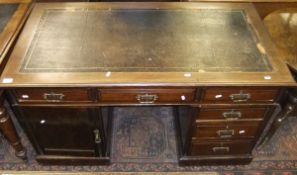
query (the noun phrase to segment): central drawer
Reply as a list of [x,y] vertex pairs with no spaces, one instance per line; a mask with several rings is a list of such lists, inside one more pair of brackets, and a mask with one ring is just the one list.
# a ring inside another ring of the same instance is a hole
[[99,89],[99,101],[103,102],[112,103],[137,103],[142,104],[165,103],[180,103],[193,102],[195,98],[195,94],[196,90],[195,88],[132,88],[122,89],[112,88],[108,88],[106,89]]

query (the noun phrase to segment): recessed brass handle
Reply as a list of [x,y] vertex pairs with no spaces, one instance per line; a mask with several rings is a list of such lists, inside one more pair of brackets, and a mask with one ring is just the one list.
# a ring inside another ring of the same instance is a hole
[[237,111],[232,111],[234,110],[227,112],[223,112],[222,114],[225,119],[228,120],[236,120],[240,118],[241,118],[242,115],[241,112]]
[[52,93],[44,93],[43,98],[44,96],[44,99],[48,101],[57,102],[62,101],[65,96],[64,94]]
[[158,95],[152,94],[139,94],[141,95],[137,95],[136,98],[139,103],[146,104],[151,104],[155,102],[158,98]]
[[222,130],[218,130],[217,132],[217,135],[221,138],[232,138],[230,137],[234,136],[235,131],[232,129],[226,129]]
[[94,132],[95,139],[95,143],[98,144],[100,144],[101,143],[100,132],[98,129],[96,129],[92,132]]
[[232,101],[235,102],[244,102],[248,101],[251,97],[252,96],[248,93],[243,93],[241,92],[237,94],[232,94],[229,96]]
[[212,149],[214,153],[221,152],[228,152],[226,153],[230,152],[230,148],[228,147],[213,147]]

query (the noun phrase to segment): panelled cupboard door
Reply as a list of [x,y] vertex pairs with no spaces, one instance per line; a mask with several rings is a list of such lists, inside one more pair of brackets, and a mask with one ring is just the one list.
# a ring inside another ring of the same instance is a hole
[[30,137],[33,141],[40,154],[51,155],[76,156],[104,156],[103,141],[103,134],[100,125],[100,117],[94,108],[77,107],[73,108],[69,107],[32,107],[27,106],[25,107],[20,107],[23,119],[21,121],[29,132]]

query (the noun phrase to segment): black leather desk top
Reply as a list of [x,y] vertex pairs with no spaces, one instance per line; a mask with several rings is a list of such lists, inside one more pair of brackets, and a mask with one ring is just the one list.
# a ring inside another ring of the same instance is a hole
[[270,64],[264,55],[262,55],[257,47],[257,40],[248,23],[243,12],[239,10],[211,10],[205,9],[201,10],[140,10],[106,10],[86,9],[82,8],[74,10],[54,9],[46,10],[43,14],[22,65],[21,72],[100,72],[104,71],[123,72],[132,72],[136,71],[147,72],[180,72],[184,71],[199,72],[207,71],[214,72],[267,72],[271,70]]

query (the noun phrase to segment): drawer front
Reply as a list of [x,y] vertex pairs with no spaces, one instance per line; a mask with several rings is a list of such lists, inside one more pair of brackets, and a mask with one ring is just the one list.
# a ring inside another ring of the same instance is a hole
[[248,138],[255,138],[260,124],[262,122],[242,122],[242,124],[232,123],[220,123],[215,122],[211,123],[198,123],[194,131],[193,138],[194,139],[229,139]]
[[93,102],[91,94],[89,89],[82,89],[84,88],[78,89],[68,89],[60,88],[62,89],[56,88],[48,88],[36,89],[30,88],[32,89],[19,89],[15,90],[15,95],[19,103],[32,103],[36,102],[43,103],[59,103],[68,102],[72,103],[85,102]]
[[194,101],[195,93],[195,88],[187,88],[169,89],[171,88],[165,89],[140,89],[134,88],[136,89],[100,89],[99,92],[99,98],[101,102],[113,103],[136,103],[143,104],[164,103],[181,103],[192,102]]
[[265,116],[269,109],[268,107],[231,107],[233,108],[226,107],[228,108],[201,108],[201,109],[198,114],[197,119],[202,120],[223,120],[232,121],[236,120],[253,119],[260,119],[262,120]]
[[205,103],[269,103],[274,102],[278,95],[279,90],[277,89],[271,88],[273,89],[258,87],[260,88],[252,87],[254,88],[227,87],[221,87],[219,88],[205,88],[202,93],[201,101]]
[[208,141],[206,142],[194,142],[192,143],[191,154],[192,156],[207,155],[233,155],[246,154],[250,154],[252,150],[253,145],[251,141],[242,141],[222,142],[214,142]]

